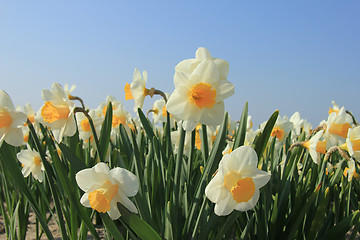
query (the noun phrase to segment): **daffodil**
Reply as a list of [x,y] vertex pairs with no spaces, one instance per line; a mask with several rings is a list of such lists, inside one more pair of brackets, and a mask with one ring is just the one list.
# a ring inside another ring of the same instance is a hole
[[4,141],[11,145],[15,146],[19,146],[23,144],[23,136],[22,127],[26,122],[27,119],[25,114],[16,110],[10,98],[6,92],[0,89],[0,147]]
[[224,104],[223,100],[231,96],[234,92],[234,88],[233,84],[226,80],[229,68],[228,62],[221,59],[213,58],[207,49],[203,48],[198,48],[195,59],[189,59],[181,61],[175,68],[175,72],[174,79],[175,89],[168,100],[166,107],[169,113],[184,121],[182,127],[187,131],[192,131],[198,123],[215,126],[220,125],[225,112]]
[[321,137],[323,136],[324,130],[321,130],[318,132],[307,141],[303,142],[302,145],[304,147],[308,150],[313,161],[317,164],[319,164],[321,159],[320,157],[320,153],[325,154],[326,154],[327,148],[327,141],[320,141]]
[[[89,142],[93,144],[93,133],[90,124],[89,120],[83,113],[79,112],[76,116],[77,120],[77,124],[79,133],[79,137],[82,141],[83,139],[84,147],[87,147]],[[95,128],[97,135],[99,135],[101,126],[103,119],[96,115],[95,110],[91,109],[88,113],[88,114],[91,118]]]
[[80,199],[81,204],[86,207],[90,207],[99,212],[105,213],[107,212],[112,219],[118,219],[121,215],[117,205],[118,202],[127,208],[131,212],[137,213],[136,207],[129,198],[134,196],[138,193],[139,185],[138,179],[134,174],[127,170],[119,167],[114,168],[110,170],[108,166],[102,162],[95,165],[94,167],[82,170],[77,173],[75,177],[77,183],[81,190],[85,192]]
[[346,142],[340,146],[340,148],[348,151],[351,157],[355,158],[356,160],[360,162],[360,126],[354,128],[353,129],[349,128],[346,140]]
[[61,141],[63,136],[73,136],[76,131],[76,124],[74,115],[74,111],[75,105],[73,101],[69,100],[66,92],[59,83],[54,83],[51,90],[43,89],[42,92],[42,98],[45,103],[40,109],[37,114],[38,121],[47,126],[52,130],[54,134],[57,141]]
[[346,112],[344,107],[342,107],[339,111],[338,113],[334,112],[333,112],[329,115],[327,120],[326,123],[326,130],[323,136],[325,140],[329,142],[330,146],[339,145],[343,144],[344,143],[348,133],[348,131],[351,127],[350,122],[349,124],[348,119],[346,116]]
[[290,118],[289,120],[293,125],[293,129],[294,135],[291,137],[296,137],[300,135],[301,131],[301,129],[303,126],[304,121],[305,120],[301,119],[300,114],[299,112],[295,112]]
[[136,68],[135,68],[133,76],[133,82],[130,84],[127,83],[125,86],[125,99],[127,100],[134,99],[135,103],[134,111],[137,111],[138,108],[142,109],[145,97],[148,95],[150,90],[145,87],[148,75],[147,76],[147,71],[143,71],[142,76],[141,75],[140,71]]
[[256,204],[259,198],[259,189],[265,185],[270,179],[270,173],[257,169],[258,159],[256,151],[249,146],[241,146],[233,151],[229,154],[225,154],[219,164],[219,169],[214,178],[210,181],[205,190],[206,197],[212,202],[215,203],[215,207],[214,211],[216,215],[222,216],[230,214],[234,209],[240,211],[247,211],[253,208]]
[[23,168],[22,169],[22,173],[26,178],[31,173],[34,178],[40,182],[42,182],[44,178],[44,174],[43,171],[45,170],[40,156],[38,152],[31,150],[29,146],[28,145],[28,149],[23,150],[16,154],[18,159],[21,163]]
[[360,180],[360,174],[356,172],[355,161],[353,159],[349,159],[351,160],[346,163],[348,163],[348,167],[345,168],[344,173],[345,177],[349,177],[348,178],[349,183],[354,177],[356,180]]

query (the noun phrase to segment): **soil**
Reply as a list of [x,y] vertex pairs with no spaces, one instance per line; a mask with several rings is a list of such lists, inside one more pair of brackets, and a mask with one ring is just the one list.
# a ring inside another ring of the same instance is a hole
[[[36,238],[36,217],[34,213],[30,211],[28,226],[26,237],[27,240],[35,240]],[[49,221],[48,225],[49,229],[51,232],[55,240],[60,240],[62,239],[60,230],[55,220],[53,218]],[[6,235],[3,216],[0,215],[0,239],[3,240],[8,239]],[[100,226],[94,224],[97,232],[102,240],[103,238],[104,240],[104,228],[102,225]],[[48,239],[45,234],[46,233],[43,233],[40,239],[42,240],[46,240]],[[89,232],[87,238],[89,240],[94,239]]]

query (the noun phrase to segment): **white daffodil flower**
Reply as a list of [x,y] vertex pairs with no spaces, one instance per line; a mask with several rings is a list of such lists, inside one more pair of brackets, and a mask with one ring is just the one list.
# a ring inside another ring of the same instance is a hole
[[347,121],[346,112],[344,107],[342,107],[339,111],[338,113],[334,112],[331,113],[328,118],[326,122],[326,130],[323,136],[325,140],[329,142],[330,146],[339,145],[345,143],[345,140],[347,136],[348,131],[351,127],[350,123],[348,122]]
[[68,99],[67,93],[65,91],[59,83],[54,83],[51,90],[43,89],[42,92],[42,98],[45,103],[40,109],[37,114],[38,121],[47,126],[50,127],[54,134],[57,141],[61,141],[63,136],[73,136],[76,132],[76,124],[74,114],[75,103]]
[[258,159],[256,151],[249,146],[243,146],[236,149],[229,154],[225,154],[219,164],[219,170],[215,176],[206,187],[205,192],[206,195],[209,200],[215,203],[215,207],[214,211],[216,215],[222,216],[230,214],[234,209],[240,211],[247,211],[253,208],[256,204],[259,198],[259,189],[265,185],[270,179],[270,173],[257,169]]
[[95,165],[94,167],[82,170],[77,173],[75,177],[77,183],[81,190],[85,192],[81,198],[80,201],[83,206],[92,208],[99,212],[103,213],[107,212],[112,220],[118,219],[121,215],[117,205],[118,201],[131,212],[137,213],[136,205],[128,198],[136,195],[139,188],[138,178],[134,174],[127,170],[119,167],[114,168],[110,170],[108,166],[102,162]]
[[346,142],[340,146],[340,148],[348,151],[351,157],[360,162],[360,126],[353,128],[349,128],[346,140]]
[[136,113],[138,108],[142,109],[145,97],[149,95],[149,91],[150,90],[145,87],[147,79],[148,76],[147,71],[143,71],[142,77],[140,71],[136,68],[135,68],[133,76],[133,82],[130,84],[127,83],[125,86],[125,99],[127,100],[134,99],[135,101],[134,112],[135,110]]
[[10,98],[6,92],[0,89],[0,147],[4,141],[9,144],[14,146],[18,146],[22,145],[24,141],[23,136],[22,128],[27,120],[26,114],[23,113],[16,110]]
[[320,163],[321,158],[320,157],[320,153],[326,154],[327,148],[327,141],[320,141],[321,137],[323,136],[324,130],[321,130],[318,132],[307,141],[306,141],[301,145],[304,147],[308,150],[312,159],[315,163],[319,165]]
[[213,126],[220,125],[225,112],[224,104],[223,100],[231,96],[234,92],[234,85],[226,80],[229,68],[228,62],[221,59],[213,58],[207,49],[203,48],[199,48],[196,52],[196,59],[188,59],[181,62],[176,66],[174,78],[175,89],[168,100],[166,107],[169,113],[183,121],[182,127],[187,131],[192,131],[198,123]]
[[18,159],[21,163],[23,168],[22,169],[22,173],[26,178],[31,173],[34,178],[40,182],[42,182],[44,178],[44,174],[43,171],[45,170],[40,156],[38,152],[31,150],[29,146],[28,145],[28,149],[22,151],[16,154]]

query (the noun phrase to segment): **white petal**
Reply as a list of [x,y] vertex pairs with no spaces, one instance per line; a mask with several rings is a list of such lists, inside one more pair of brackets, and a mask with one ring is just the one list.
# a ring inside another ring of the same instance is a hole
[[23,126],[26,123],[27,119],[27,115],[25,113],[21,112],[9,112],[9,116],[10,115],[12,119],[11,128],[19,128]]
[[219,216],[223,216],[228,215],[234,210],[236,206],[236,202],[233,198],[231,194],[228,195],[228,196],[217,203],[216,204],[214,210],[215,214]]
[[266,184],[267,184],[270,179],[271,175],[270,173],[266,172],[255,167],[252,167],[252,166],[248,168],[244,168],[242,172],[241,173],[242,177],[251,177],[255,185],[255,188],[258,189],[262,187]]
[[121,215],[119,210],[117,206],[117,202],[115,201],[111,201],[110,206],[110,210],[107,212],[112,220],[114,220],[118,219]]
[[77,128],[74,116],[74,114],[72,114],[67,120],[67,122],[65,126],[64,132],[64,136],[73,136],[76,132]]
[[15,110],[15,108],[12,102],[10,97],[9,96],[4,90],[0,90],[0,107],[4,107],[12,110]]
[[217,97],[221,98],[223,100],[233,95],[234,93],[234,85],[228,81],[224,80],[220,82],[222,83],[220,84],[219,85],[216,93],[217,95]]
[[204,83],[208,83],[212,85],[213,85],[217,84],[220,80],[220,75],[217,66],[210,60],[205,60],[199,64],[193,72],[192,75],[190,79],[191,80],[195,81],[196,78],[199,83],[201,82]]
[[84,169],[78,172],[75,176],[76,181],[79,187],[82,191],[87,192],[93,185],[99,183],[94,179],[93,170],[92,168],[87,168],[89,169]]
[[241,173],[242,169],[248,166],[252,166],[256,168],[258,161],[257,155],[254,149],[249,146],[241,146],[230,153],[230,157],[224,162],[223,166],[226,170],[227,172],[231,171],[235,171],[236,172]]
[[192,120],[185,120],[182,122],[182,126],[183,128],[186,132],[190,132],[194,130],[197,124],[198,123]]
[[182,95],[180,95],[178,91],[175,89],[173,93],[170,96],[166,105],[166,108],[169,113],[179,118],[181,118],[185,109],[185,106],[187,102]]
[[117,181],[120,186],[121,190],[126,196],[131,197],[136,195],[139,189],[139,182],[137,177],[131,172],[125,169],[119,167],[112,169],[110,172],[111,177]]
[[214,59],[214,62],[217,66],[219,70],[221,80],[225,80],[228,74],[229,70],[229,63],[226,61],[222,59]]
[[215,176],[209,183],[206,187],[205,190],[205,194],[206,196],[211,202],[216,203],[224,199],[230,194],[228,190],[226,189],[224,185],[223,178],[221,178],[220,174],[216,174]]
[[207,49],[203,47],[199,47],[197,50],[195,56],[196,54],[196,59],[199,60],[211,59],[212,57],[210,53]]
[[24,142],[22,129],[20,128],[16,129],[12,128],[13,129],[9,129],[5,136],[5,142],[13,146],[21,146]]
[[118,198],[120,203],[130,211],[134,213],[138,213],[138,211],[136,207],[132,201],[124,194],[119,190]]
[[206,125],[217,126],[221,124],[224,117],[225,111],[224,103],[222,100],[221,102],[214,104],[212,108],[203,108],[202,115],[201,113],[201,117],[199,120],[199,122]]
[[91,208],[89,207],[91,207],[90,204],[88,197],[89,197],[89,193],[84,193],[81,198],[80,201],[80,202],[83,206]]

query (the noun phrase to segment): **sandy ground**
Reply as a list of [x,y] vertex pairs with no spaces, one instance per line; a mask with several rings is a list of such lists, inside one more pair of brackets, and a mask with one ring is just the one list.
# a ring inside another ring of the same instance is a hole
[[[27,240],[35,240],[36,238],[36,223],[35,214],[32,212],[30,212],[28,227],[26,237]],[[49,222],[48,226],[55,240],[61,240],[61,233],[57,224],[53,218]],[[3,240],[7,239],[5,231],[4,223],[3,218],[4,217],[0,216],[0,239]],[[104,237],[104,230],[103,226],[98,226],[94,225],[97,231],[102,240]],[[44,233],[43,232],[41,239],[41,240],[45,240],[48,239]],[[87,239],[89,239],[90,240],[94,238],[92,237],[89,232],[88,235]]]

